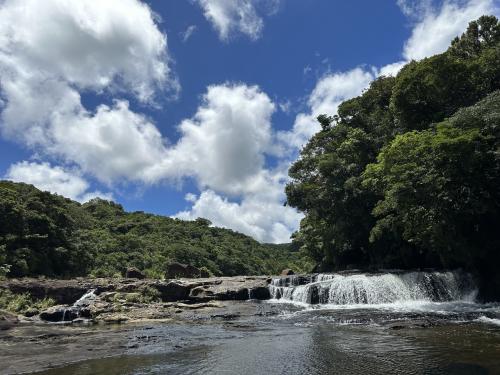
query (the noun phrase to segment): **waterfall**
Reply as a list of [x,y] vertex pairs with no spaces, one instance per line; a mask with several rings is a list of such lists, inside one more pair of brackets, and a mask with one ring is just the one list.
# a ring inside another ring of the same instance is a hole
[[305,276],[297,275],[273,279],[269,287],[272,298],[286,301],[313,304],[353,305],[362,304],[383,304],[410,301],[427,301],[438,302],[474,299],[476,289],[472,278],[469,274],[459,271],[444,271],[442,272],[414,272],[398,273],[394,272],[375,274],[321,274]]
[[91,302],[95,300],[98,297],[95,293],[96,289],[91,289],[81,297],[71,306],[64,309],[62,317],[62,321],[71,321],[75,319],[80,317],[83,309],[89,306]]
[[76,301],[72,306],[74,308],[79,308],[83,306],[88,306],[89,303],[97,298],[97,296],[95,293],[96,290],[95,289],[91,289]]

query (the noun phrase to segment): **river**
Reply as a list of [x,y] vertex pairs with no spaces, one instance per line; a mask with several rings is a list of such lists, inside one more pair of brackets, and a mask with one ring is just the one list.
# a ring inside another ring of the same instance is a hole
[[471,280],[460,274],[410,274],[387,273],[376,275],[346,275],[328,276],[316,275],[308,279],[293,277],[273,281],[270,288],[275,298],[269,301],[227,302],[223,312],[216,314],[198,315],[190,322],[147,323],[117,326],[84,326],[48,325],[36,328],[18,327],[14,337],[0,353],[0,360],[6,367],[3,373],[32,372],[49,375],[138,374],[500,374],[500,304],[481,304],[474,302],[475,291]]

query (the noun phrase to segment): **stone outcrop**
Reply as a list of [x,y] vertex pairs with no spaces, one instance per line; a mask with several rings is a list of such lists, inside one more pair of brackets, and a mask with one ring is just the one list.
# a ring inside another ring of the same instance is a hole
[[[196,309],[208,308],[210,301],[224,301],[257,299],[261,300],[270,298],[268,286],[270,278],[263,276],[250,277],[246,276],[236,277],[187,278],[161,281],[149,279],[125,278],[119,279],[103,278],[91,279],[81,278],[66,280],[34,279],[11,279],[0,281],[0,289],[7,289],[14,293],[28,293],[35,299],[53,298],[57,305],[40,312],[34,311],[33,318],[51,322],[70,321],[77,322],[87,319],[109,322],[135,320],[146,317],[153,319],[165,319],[170,317],[172,308],[167,304],[178,303],[174,310],[186,310],[185,306],[192,306]],[[129,319],[121,319],[126,315]]]
[[221,300],[236,300],[259,299],[268,299],[270,298],[268,286],[268,281],[266,277],[222,277],[216,279],[215,282],[210,282],[191,288],[189,296],[189,299],[198,301]]
[[281,273],[280,275],[283,276],[295,275],[295,272],[291,269],[284,269]]

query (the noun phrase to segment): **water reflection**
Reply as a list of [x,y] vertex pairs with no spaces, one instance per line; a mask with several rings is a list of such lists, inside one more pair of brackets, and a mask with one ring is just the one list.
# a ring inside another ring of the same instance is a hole
[[[496,327],[476,324],[458,325],[447,325],[423,329],[392,330],[376,325],[338,325],[322,321],[307,325],[298,325],[288,319],[273,319],[273,323],[260,326],[256,320],[251,329],[225,326],[211,327],[184,327],[179,331],[170,326],[159,327],[152,336],[160,343],[175,334],[177,342],[191,342],[187,347],[174,350],[163,345],[163,353],[159,353],[161,345],[142,345],[142,351],[131,352],[126,356],[87,361],[42,373],[48,375],[133,374],[278,374],[399,374],[494,374],[500,372],[500,330]],[[195,342],[189,339],[190,335],[196,335]],[[149,349],[156,354],[145,354]],[[185,335],[184,341],[178,335]],[[300,318],[306,320],[306,314]]]

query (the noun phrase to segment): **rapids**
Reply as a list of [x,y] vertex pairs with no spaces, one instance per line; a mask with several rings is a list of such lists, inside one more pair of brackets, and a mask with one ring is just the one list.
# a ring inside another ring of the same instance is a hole
[[444,272],[393,272],[370,274],[355,273],[349,274],[335,274],[295,275],[273,279],[269,287],[272,299],[281,301],[306,305],[353,306],[364,305],[368,307],[374,305],[403,304],[429,302],[473,302],[477,294],[477,289],[471,275],[461,271],[446,271]]

